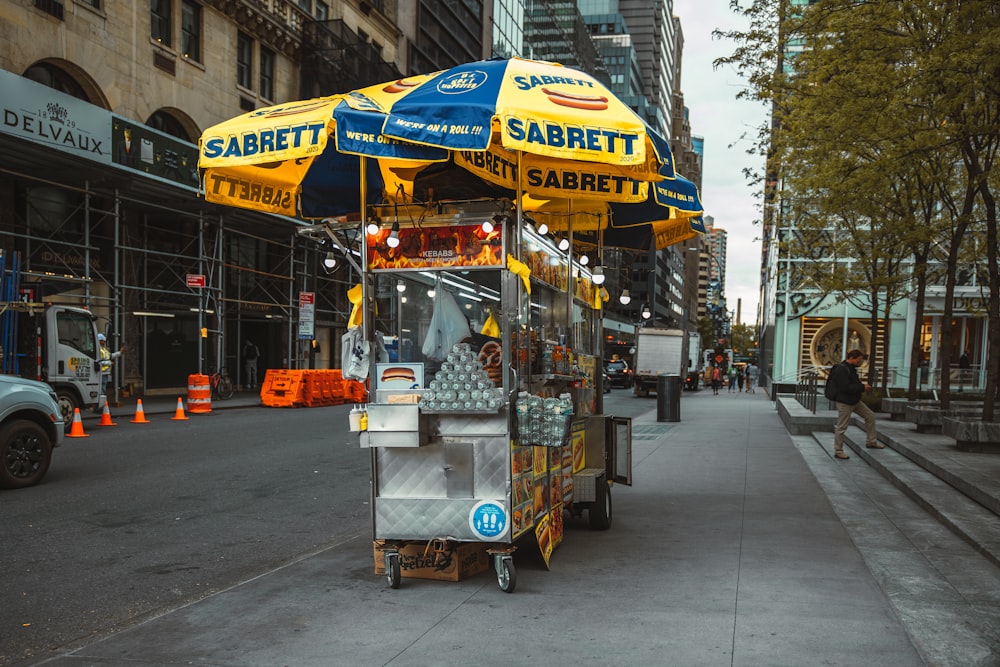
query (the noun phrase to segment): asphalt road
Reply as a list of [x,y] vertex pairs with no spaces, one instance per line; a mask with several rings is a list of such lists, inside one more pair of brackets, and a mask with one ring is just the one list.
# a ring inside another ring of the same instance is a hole
[[336,541],[339,536],[368,530],[369,457],[346,430],[348,406],[293,410],[257,408],[217,411],[179,423],[163,416],[147,424],[133,424],[121,417],[117,427],[88,429],[88,439],[70,439],[55,452],[52,467],[42,485],[0,495],[2,514],[0,540],[4,577],[0,601],[0,664],[14,664],[26,658],[37,659],[53,648],[75,645],[218,591]]
[[[3,585],[0,591],[0,665],[30,665],[60,649],[81,645],[189,603],[327,547],[346,537],[370,532],[369,495],[370,458],[347,428],[349,406],[290,410],[257,408],[218,411],[179,422],[161,416],[147,424],[132,424],[127,417],[117,418],[118,426],[100,429],[88,426],[88,439],[69,439],[54,455],[52,467],[42,484],[29,489],[0,492],[0,561],[3,565]],[[605,413],[632,417],[656,408],[655,398],[635,399],[629,390],[617,389],[605,396]]]

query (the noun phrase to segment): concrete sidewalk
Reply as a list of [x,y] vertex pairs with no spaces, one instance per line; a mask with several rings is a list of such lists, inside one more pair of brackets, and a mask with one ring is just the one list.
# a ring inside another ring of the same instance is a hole
[[370,536],[367,532],[229,589],[43,663],[48,665],[201,664],[234,666],[313,665],[495,665],[522,664],[581,665],[921,665],[925,664],[766,395],[701,392],[683,396],[681,423],[657,423],[654,409],[633,420],[633,487],[614,486],[614,521],[610,532],[591,532],[584,521],[567,521],[564,544],[555,551],[549,570],[524,547],[515,554],[518,582],[515,594],[501,593],[491,572],[454,583],[404,579],[400,590],[389,590],[383,577],[373,576]]

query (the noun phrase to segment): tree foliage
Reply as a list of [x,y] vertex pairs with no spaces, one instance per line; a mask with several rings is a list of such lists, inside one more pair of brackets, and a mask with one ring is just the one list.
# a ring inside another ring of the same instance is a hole
[[[790,254],[807,259],[798,266],[800,285],[847,300],[870,312],[873,335],[879,334],[879,321],[888,322],[893,303],[916,296],[922,314],[928,260],[941,256],[946,283],[944,322],[950,319],[959,256],[967,230],[984,235],[991,341],[987,395],[995,397],[1000,345],[1000,300],[996,252],[995,161],[1000,135],[1000,7],[990,0],[958,0],[946,3],[929,0],[821,0],[810,4],[785,0],[734,0],[730,6],[748,19],[749,29],[719,34],[736,42],[734,54],[717,62],[734,66],[750,82],[751,90],[742,95],[772,103],[772,123],[760,129],[756,150],[767,158],[769,183],[779,197],[780,226],[796,230],[782,238]],[[947,326],[941,338],[945,369],[951,348]],[[991,399],[983,418],[993,416]]]

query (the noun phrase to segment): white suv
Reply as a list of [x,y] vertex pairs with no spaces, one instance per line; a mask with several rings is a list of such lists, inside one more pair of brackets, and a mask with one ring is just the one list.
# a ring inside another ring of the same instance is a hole
[[62,444],[64,425],[56,394],[50,386],[41,382],[10,375],[0,375],[0,488],[21,488],[37,484],[49,469],[53,448]]

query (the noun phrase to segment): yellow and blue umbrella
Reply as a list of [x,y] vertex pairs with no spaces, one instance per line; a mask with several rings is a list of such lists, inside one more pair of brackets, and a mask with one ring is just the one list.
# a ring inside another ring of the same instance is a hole
[[516,196],[523,193],[540,199],[596,202],[591,210],[604,212],[603,222],[624,216],[634,225],[669,219],[697,199],[684,194],[684,181],[676,178],[668,142],[596,80],[586,74],[556,64],[518,59],[473,62],[445,71],[383,83],[339,95],[277,105],[247,113],[204,131],[199,162],[207,200],[309,219],[362,211],[360,158],[365,159],[366,205],[388,201],[411,201],[426,193],[435,176],[434,195],[437,200],[475,196]]

